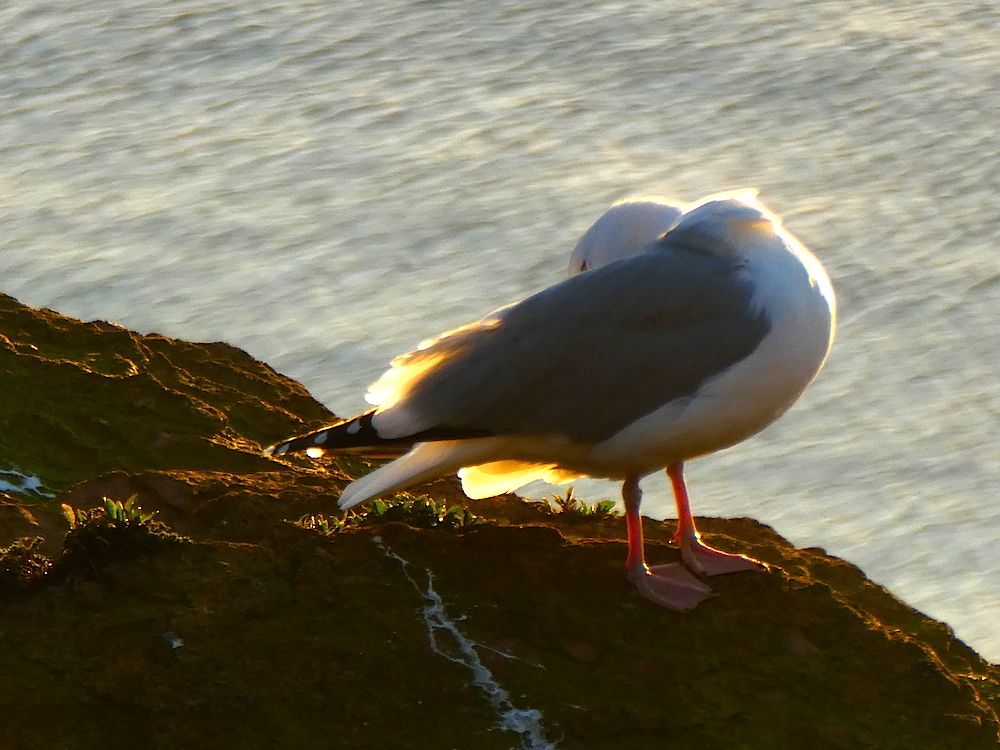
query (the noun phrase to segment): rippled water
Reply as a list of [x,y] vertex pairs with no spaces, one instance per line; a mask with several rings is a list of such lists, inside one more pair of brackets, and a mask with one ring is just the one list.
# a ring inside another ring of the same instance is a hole
[[[839,293],[842,317],[833,357],[813,389],[782,421],[742,446],[694,463],[688,471],[696,513],[755,516],[799,544],[821,546],[854,562],[915,606],[947,622],[986,656],[1000,661],[1000,396],[995,353],[998,347],[1000,144],[995,121],[1000,107],[1000,15],[964,2],[598,2],[350,2],[325,3],[93,2],[75,5],[12,0],[0,7],[0,290],[36,306],[188,339],[230,341],[304,383],[338,414],[360,409],[365,387],[392,357],[423,339],[561,279],[572,244],[609,203],[624,196],[652,192],[690,201],[724,189],[751,186],[826,263]],[[665,481],[646,482],[653,515],[672,513]],[[589,497],[614,496],[614,485],[589,485]]]

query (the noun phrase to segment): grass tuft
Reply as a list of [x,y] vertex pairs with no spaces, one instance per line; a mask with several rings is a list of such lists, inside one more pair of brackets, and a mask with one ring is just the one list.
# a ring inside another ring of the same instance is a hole
[[89,510],[75,509],[63,503],[62,512],[71,527],[63,542],[63,552],[58,564],[69,572],[76,572],[89,568],[95,571],[112,560],[137,556],[180,544],[190,543],[190,539],[175,533],[168,526],[154,519],[155,512],[145,512],[137,503],[137,496],[133,495],[123,502],[105,497],[103,505]]
[[617,511],[615,502],[611,500],[602,500],[592,505],[578,499],[573,495],[573,487],[569,487],[565,496],[554,495],[541,503],[543,511],[553,514],[565,514],[571,516],[576,516],[588,520],[600,520],[620,517],[621,514]]
[[444,500],[436,501],[425,495],[417,496],[404,494],[388,500],[375,499],[358,511],[348,510],[341,516],[332,518],[321,515],[306,515],[297,520],[294,525],[326,535],[331,535],[350,528],[370,526],[387,522],[400,522],[415,528],[462,528],[485,522],[481,518],[462,506],[449,506]]

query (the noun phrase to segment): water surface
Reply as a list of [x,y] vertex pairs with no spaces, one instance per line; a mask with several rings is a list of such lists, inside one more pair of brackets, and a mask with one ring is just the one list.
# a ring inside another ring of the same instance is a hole
[[[984,655],[1000,661],[1000,389],[997,376],[1000,186],[996,113],[1000,108],[1000,14],[962,2],[594,2],[357,2],[319,3],[103,2],[69,5],[23,0],[0,7],[0,289],[29,304],[187,339],[229,341],[303,382],[337,414],[362,409],[364,390],[394,356],[425,338],[560,280],[578,235],[615,199],[649,192],[691,201],[726,188],[751,187],[826,264],[838,290],[842,321],[832,359],[804,400],[776,425],[741,446],[692,464],[688,472],[696,513],[755,516],[800,545],[822,546],[850,560],[916,607],[947,622]],[[645,483],[651,515],[672,514],[666,482],[657,477]],[[589,497],[615,496],[613,484],[584,489]]]

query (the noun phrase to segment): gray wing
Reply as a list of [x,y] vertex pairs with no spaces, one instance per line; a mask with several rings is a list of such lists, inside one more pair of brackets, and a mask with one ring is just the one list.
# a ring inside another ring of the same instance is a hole
[[[406,411],[415,426],[466,429],[492,434],[559,435],[578,442],[597,443],[667,402],[693,394],[705,380],[748,356],[768,331],[768,319],[750,309],[751,291],[741,271],[741,261],[697,251],[671,248],[622,260],[554,285],[518,303],[499,310],[478,323],[461,328],[394,362],[406,375],[393,399]],[[383,406],[388,417],[392,404]]]

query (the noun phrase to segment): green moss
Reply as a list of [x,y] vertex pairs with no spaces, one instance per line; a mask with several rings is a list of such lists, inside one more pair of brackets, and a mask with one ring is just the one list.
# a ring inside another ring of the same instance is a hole
[[59,490],[96,474],[122,469],[223,469],[242,473],[272,469],[278,465],[259,456],[261,446],[332,419],[332,415],[298,384],[227,344],[191,344],[156,335],[143,336],[106,322],[84,323],[48,310],[34,310],[0,294],[0,369],[5,375],[0,400],[0,453],[7,462],[39,477],[46,486]]

